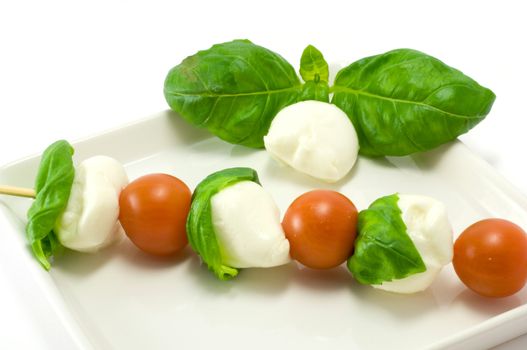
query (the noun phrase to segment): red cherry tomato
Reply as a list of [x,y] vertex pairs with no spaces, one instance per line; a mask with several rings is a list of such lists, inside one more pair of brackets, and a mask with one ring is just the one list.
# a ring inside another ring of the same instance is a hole
[[120,209],[119,219],[127,235],[136,246],[147,253],[160,256],[172,255],[183,249],[188,244],[185,226],[191,200],[191,193],[188,187],[178,178],[165,174],[151,174],[139,178],[132,182],[121,192],[119,201]]
[[342,264],[352,253],[355,238],[358,215],[356,207],[348,198],[338,192],[326,190],[315,190],[304,194],[299,197],[291,204],[286,213],[282,225],[290,245],[290,253],[291,257],[308,267],[319,269],[328,269]]
[[514,294],[524,286],[527,280],[527,235],[520,227],[509,221],[500,219],[488,219],[477,222],[466,229],[455,242],[454,247],[453,265],[458,276],[465,285],[478,294],[489,297],[504,297]]

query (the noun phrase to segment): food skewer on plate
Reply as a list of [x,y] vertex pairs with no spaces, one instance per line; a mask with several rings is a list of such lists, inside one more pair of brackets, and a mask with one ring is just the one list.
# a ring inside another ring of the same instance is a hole
[[[240,268],[271,267],[287,263],[292,259],[313,269],[335,268],[347,260],[347,266],[357,281],[388,291],[400,293],[415,293],[429,288],[441,267],[452,260],[452,231],[443,205],[430,197],[399,194],[379,198],[368,209],[358,212],[352,202],[340,193],[332,191],[311,191],[297,198],[287,211],[281,225],[279,209],[260,184],[256,172],[249,168],[225,169],[210,175],[201,182],[194,193],[180,180],[168,174],[153,174],[142,176],[129,184],[124,168],[118,161],[106,156],[96,156],[86,159],[74,169],[72,160],[73,148],[65,141],[57,141],[44,152],[36,179],[35,190],[8,186],[0,187],[0,193],[36,199],[28,212],[27,238],[33,253],[42,266],[49,270],[53,257],[64,248],[85,252],[95,252],[116,241],[123,230],[137,247],[149,254],[164,256],[175,254],[186,246],[188,237],[193,248],[219,279],[229,279],[237,275]],[[483,245],[473,238],[476,228],[468,228],[454,250],[455,268],[463,282],[478,293],[488,296],[507,296],[521,289],[527,278],[527,238],[521,228],[504,221],[489,220],[484,224],[476,224],[477,230],[491,236],[500,231],[502,245]],[[499,258],[508,254],[518,262],[525,260],[525,264],[503,264],[498,279],[507,278],[510,287],[502,285],[496,290],[496,279],[491,276],[474,281],[474,276],[483,273],[482,268],[492,269],[480,263],[486,254]],[[472,257],[468,252],[479,250],[481,256]],[[517,249],[509,254],[512,243]]]

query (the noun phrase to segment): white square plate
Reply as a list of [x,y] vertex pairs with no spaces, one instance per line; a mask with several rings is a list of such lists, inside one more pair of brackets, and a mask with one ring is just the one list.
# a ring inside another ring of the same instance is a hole
[[[29,273],[55,314],[45,315],[63,327],[64,335],[80,348],[115,349],[217,348],[242,349],[296,348],[309,349],[341,349],[488,348],[527,331],[527,288],[505,299],[485,299],[467,290],[457,278],[451,265],[445,268],[429,290],[415,295],[395,295],[355,283],[344,266],[328,271],[315,271],[292,264],[276,268],[243,270],[233,281],[223,282],[216,279],[189,248],[175,259],[161,260],[146,256],[125,239],[113,247],[94,255],[68,252],[57,260],[48,274],[32,258],[24,240],[25,213],[30,204],[28,199],[1,197],[0,202],[0,260],[7,266],[7,256],[14,274]],[[486,217],[503,217],[527,228],[527,200],[486,163],[474,155],[460,142],[454,142],[427,153],[402,158],[360,159],[350,174],[337,184],[328,185],[304,176],[271,160],[265,152],[228,144],[187,124],[171,112],[163,112],[148,119],[75,143],[75,161],[99,154],[109,155],[125,163],[130,179],[152,172],[166,172],[179,177],[192,188],[211,172],[234,166],[248,166],[257,169],[263,185],[274,197],[282,211],[301,193],[316,188],[331,188],[346,194],[359,209],[364,209],[376,198],[396,192],[428,195],[443,201],[446,205],[456,236],[471,223]],[[39,158],[32,157],[0,169],[0,183],[21,186],[32,186]]]

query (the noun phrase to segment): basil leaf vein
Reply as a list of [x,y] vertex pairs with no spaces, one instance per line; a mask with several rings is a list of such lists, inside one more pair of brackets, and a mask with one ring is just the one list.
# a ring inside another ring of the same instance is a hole
[[[340,92],[353,94],[360,95],[367,97],[389,101],[394,104],[400,103],[404,103],[419,106],[440,112],[448,115],[455,118],[470,119],[475,119],[482,120],[486,116],[480,115],[468,115],[456,114],[425,103],[426,100],[422,101],[415,101],[399,99],[384,96],[380,95],[376,95],[363,90],[355,90],[350,88],[344,87],[335,86],[333,90],[334,93],[338,93]],[[443,87],[463,86],[458,84],[457,84],[452,84]],[[393,107],[396,108],[396,105]]]

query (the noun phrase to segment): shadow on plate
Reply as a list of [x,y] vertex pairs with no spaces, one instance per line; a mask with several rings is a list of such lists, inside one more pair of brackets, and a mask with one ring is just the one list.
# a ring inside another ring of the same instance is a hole
[[367,285],[362,285],[355,283],[353,287],[354,294],[362,301],[385,311],[400,319],[412,319],[424,314],[437,308],[437,302],[430,288],[422,292],[411,294],[399,294],[376,289]]
[[295,185],[296,186],[301,186],[305,188],[320,189],[328,189],[338,191],[345,185],[353,179],[359,171],[361,161],[359,160],[343,179],[333,183],[329,183],[312,177],[306,174],[300,172],[285,164],[273,159],[269,156],[262,168],[260,172],[262,178],[273,177],[282,179]]
[[250,293],[274,295],[285,291],[292,280],[292,276],[298,268],[292,263],[272,268],[253,268],[239,269],[239,273],[235,278],[226,281],[222,281],[217,278],[200,259],[198,256],[194,255],[189,261],[187,268],[189,278],[193,278],[198,285],[213,294],[224,293],[228,293],[235,290],[244,293]]
[[454,298],[454,303],[461,303],[468,308],[487,317],[497,315],[513,309],[523,304],[522,299],[517,295],[518,294],[503,298],[494,298],[484,297],[477,294],[469,289],[465,289]]
[[230,156],[233,158],[244,158],[252,155],[257,152],[261,152],[265,151],[263,148],[259,149],[252,148],[239,145],[233,145],[230,152]]
[[121,258],[128,263],[138,268],[145,270],[155,270],[171,268],[187,260],[194,254],[189,246],[172,256],[162,257],[148,254],[142,251],[133,244],[130,240],[125,238],[124,241],[119,244],[117,254]]
[[111,259],[115,256],[119,249],[119,244],[115,244],[96,253],[84,253],[65,249],[63,253],[58,255],[52,265],[52,271],[55,269],[59,269],[65,273],[78,276],[86,276],[94,273],[107,263]]
[[53,265],[54,268],[58,268],[65,273],[81,276],[86,276],[96,272],[112,259],[122,259],[127,263],[141,269],[145,269],[156,270],[170,268],[182,262],[187,259],[193,254],[189,246],[177,255],[169,257],[158,257],[149,255],[141,251],[136,247],[124,236],[120,241],[96,253],[83,253],[70,250],[65,250],[63,254],[59,255]]
[[455,140],[454,141],[441,145],[429,151],[417,153],[409,156],[413,161],[418,168],[424,171],[431,171],[441,162],[443,158],[447,157],[449,153],[453,151],[459,141]]
[[171,126],[174,128],[174,132],[177,136],[177,139],[181,140],[185,144],[193,144],[200,141],[214,137],[206,129],[195,126],[188,122],[182,117],[177,113],[171,110],[167,110],[166,113]]
[[318,270],[300,266],[293,277],[293,282],[298,284],[310,290],[319,292],[334,291],[340,289],[349,289],[352,293],[358,284],[352,277],[344,264],[335,268],[324,270]]

